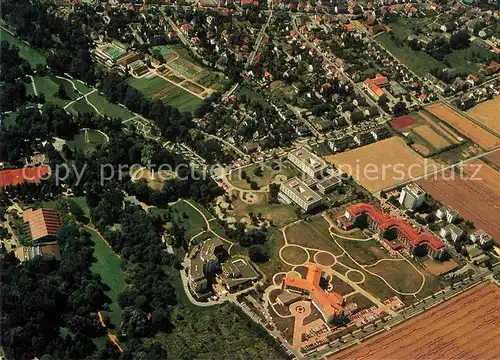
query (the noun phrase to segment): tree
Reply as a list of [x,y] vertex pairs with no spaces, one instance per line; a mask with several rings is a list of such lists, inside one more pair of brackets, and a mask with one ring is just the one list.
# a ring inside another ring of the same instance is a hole
[[269,260],[269,256],[267,252],[262,245],[251,245],[249,249],[248,253],[251,260],[255,262],[260,263],[266,262]]
[[68,96],[64,87],[61,83],[58,87],[57,94],[55,95],[61,99],[67,99],[68,97]]
[[258,190],[259,188],[258,184],[254,181],[251,181],[250,184],[250,188],[253,190]]

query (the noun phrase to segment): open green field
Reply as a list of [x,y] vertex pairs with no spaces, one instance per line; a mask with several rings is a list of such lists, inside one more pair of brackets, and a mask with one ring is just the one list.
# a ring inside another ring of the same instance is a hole
[[94,130],[81,130],[79,134],[75,136],[73,140],[67,142],[68,146],[73,150],[77,150],[84,151],[90,148],[94,148],[107,142],[107,140],[105,136],[99,132]]
[[395,289],[402,292],[414,292],[419,290],[423,280],[422,276],[406,261],[382,261],[376,265],[366,268],[370,271],[382,277]]
[[363,241],[359,241],[347,240],[337,237],[335,238],[347,252],[354,259],[361,264],[366,265],[374,263],[379,260],[389,258],[386,250],[380,249],[380,244],[375,240]]
[[46,59],[44,55],[37,51],[31,48],[31,47],[12,35],[8,32],[2,28],[0,28],[0,38],[2,41],[5,40],[9,42],[9,44],[19,46],[19,55],[30,63],[32,67],[37,67],[35,66],[39,64],[44,65],[46,64]]
[[389,33],[383,33],[375,38],[377,42],[384,46],[384,48],[395,56],[399,61],[407,66],[411,70],[420,76],[425,76],[432,68],[443,68],[446,66],[423,51],[415,51],[405,44],[402,47],[396,44],[392,39]]
[[495,55],[490,51],[484,48],[473,43],[471,43],[469,47],[464,49],[458,50],[453,50],[451,54],[446,55],[445,57],[450,63],[453,68],[460,72],[464,72],[468,74],[476,74],[479,70],[480,66],[478,66],[478,58],[474,58],[472,54],[478,54],[481,62],[485,61],[482,59],[488,59],[484,62],[488,62],[495,59]]
[[[67,105],[71,101],[76,99],[78,95],[73,89],[69,82],[52,76],[35,76],[34,81],[38,94],[44,94],[46,102],[50,102],[63,107]],[[58,88],[61,83],[66,91],[67,99],[60,99],[57,95]],[[27,88],[29,89],[33,86],[29,86]]]
[[335,256],[343,254],[343,251],[334,242],[330,234],[328,224],[320,215],[310,217],[309,221],[302,221],[286,228],[286,234],[288,243],[301,245],[307,247],[331,252]]
[[110,103],[105,97],[96,91],[91,94],[87,96],[88,102],[89,101],[98,109],[100,113],[109,117],[117,118],[121,118],[121,120],[126,120],[135,116],[135,115],[124,107],[117,104]]
[[203,99],[193,95],[181,88],[158,76],[150,78],[131,78],[127,79],[127,83],[141,92],[147,97],[155,99],[159,99],[171,106],[177,108],[181,111],[192,111],[202,104]]
[[83,98],[82,98],[70,105],[67,109],[69,111],[75,116],[80,113],[87,113],[96,114],[96,112],[94,108]]
[[126,286],[124,275],[121,269],[121,261],[117,256],[113,249],[109,248],[105,242],[101,239],[95,231],[86,229],[85,231],[91,234],[94,245],[94,256],[97,261],[92,266],[92,270],[100,275],[104,283],[108,285],[110,290],[105,293],[111,300],[108,311],[103,311],[103,315],[109,315],[111,322],[117,330],[121,322],[121,309],[118,304],[118,296],[123,291]]

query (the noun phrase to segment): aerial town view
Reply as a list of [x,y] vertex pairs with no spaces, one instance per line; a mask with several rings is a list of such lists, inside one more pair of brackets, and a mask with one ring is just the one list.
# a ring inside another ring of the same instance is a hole
[[500,1],[489,0],[1,0],[0,17],[0,360],[102,359],[177,360],[261,359],[352,360],[363,359],[500,360]]

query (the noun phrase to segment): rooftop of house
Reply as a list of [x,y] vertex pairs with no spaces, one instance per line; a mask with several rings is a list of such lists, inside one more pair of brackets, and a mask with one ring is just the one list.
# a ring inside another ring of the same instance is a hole
[[61,225],[61,223],[58,212],[53,209],[41,209],[35,210],[29,209],[23,212],[23,218],[25,222],[28,226],[30,231],[31,237],[34,241],[47,237],[55,237]]
[[369,78],[366,78],[364,82],[373,93],[378,96],[382,96],[384,93],[382,89],[376,84],[375,84],[373,80]]

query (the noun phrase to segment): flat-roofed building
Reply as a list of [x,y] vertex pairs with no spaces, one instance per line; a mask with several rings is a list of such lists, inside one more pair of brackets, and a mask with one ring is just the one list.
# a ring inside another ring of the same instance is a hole
[[222,274],[218,275],[220,279],[226,288],[226,289],[230,291],[234,291],[239,289],[244,286],[251,283],[256,280],[260,277],[258,273],[253,267],[252,265],[243,259],[239,258],[237,259],[229,260],[222,265]]
[[342,182],[340,178],[334,175],[329,175],[318,181],[316,185],[317,188],[320,193],[325,194],[334,189],[342,184]]
[[493,238],[485,231],[481,229],[477,230],[470,234],[470,239],[476,244],[481,246],[482,247],[487,247],[492,245],[493,243]]
[[452,223],[460,217],[458,212],[449,206],[445,205],[440,208],[436,211],[436,217],[440,219],[445,219],[448,223]]
[[421,187],[414,183],[410,183],[405,186],[402,190],[399,199],[399,203],[408,209],[412,210],[416,209],[422,205],[424,201],[426,193]]
[[459,240],[463,237],[464,233],[464,231],[454,224],[447,224],[447,225],[440,229],[440,235],[445,239],[450,239],[454,242],[458,241]]
[[219,257],[221,256],[224,251],[222,242],[219,238],[213,237],[203,242],[200,249],[200,259],[203,261],[207,261],[214,258]]
[[285,196],[301,207],[303,210],[308,211],[316,207],[321,204],[322,200],[321,196],[314,191],[306,184],[302,181],[296,177],[295,177],[281,184],[280,189],[280,196]]
[[304,148],[300,148],[292,151],[288,154],[288,158],[290,162],[299,168],[299,169],[312,178],[315,178],[323,175],[328,167],[327,163],[321,158],[308,150]]
[[15,252],[15,256],[22,262],[30,260],[38,256],[42,256],[51,257],[58,261],[62,260],[61,259],[60,247],[56,244],[46,244],[48,245],[43,245],[31,247],[27,247],[23,246],[16,249]]
[[200,259],[192,259],[189,267],[188,276],[189,283],[192,289],[194,290],[199,286],[205,284],[207,281],[205,277],[203,269],[204,265],[204,262]]

